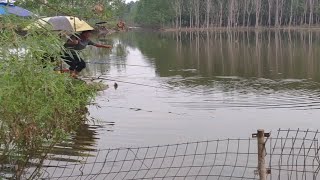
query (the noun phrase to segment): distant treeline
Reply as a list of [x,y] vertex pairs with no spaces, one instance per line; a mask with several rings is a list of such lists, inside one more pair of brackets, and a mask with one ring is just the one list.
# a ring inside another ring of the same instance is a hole
[[134,22],[145,26],[158,27],[182,28],[186,27],[193,28],[230,27],[270,27],[293,26],[311,26],[320,24],[320,0],[141,0],[134,3],[128,4],[130,11],[128,17],[134,17]]

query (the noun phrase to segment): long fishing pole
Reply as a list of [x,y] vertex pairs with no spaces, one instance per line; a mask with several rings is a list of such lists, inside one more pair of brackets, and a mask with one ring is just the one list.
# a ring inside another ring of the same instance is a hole
[[86,63],[91,64],[104,64],[119,65],[130,66],[145,67],[154,67],[152,66],[148,66],[140,65],[128,64],[122,63],[118,63],[104,62],[94,62],[86,61]]
[[177,113],[170,111],[166,112],[162,111],[146,110],[141,108],[130,107],[118,106],[113,106],[107,105],[109,106],[99,106],[102,107],[108,107],[113,108],[126,109],[134,111],[140,111],[152,113],[154,112],[161,113],[166,113],[176,115],[183,116],[187,115],[191,116],[190,114],[186,113]]
[[[115,79],[106,78],[101,76],[97,77],[86,77],[81,79],[87,79],[92,81],[97,80],[103,80],[116,82],[120,82],[122,83],[135,85],[149,87],[160,89],[167,90],[172,90],[175,88],[173,87],[164,85],[160,86],[147,85],[145,84],[131,82]],[[201,95],[203,93],[200,93],[192,91],[180,90],[180,92],[189,93],[197,95]]]
[[[142,86],[155,88],[164,90],[169,91],[167,90],[172,90],[175,88],[168,86],[161,86],[163,87],[149,85],[138,83],[129,82],[120,80],[107,78],[99,76],[100,77],[92,77],[94,78],[87,77],[84,79],[95,80],[104,80],[116,82],[119,82],[127,84],[137,85]],[[155,111],[151,111],[145,110],[141,108],[124,107],[110,106],[105,106],[103,107],[120,108],[127,108],[131,110],[138,111],[154,112]],[[166,113],[182,116],[193,116],[187,113],[178,113],[170,111]],[[199,93],[191,91],[189,91],[181,90],[180,92],[190,93],[194,94],[199,95]]]
[[[90,77],[86,77],[82,79],[97,80],[106,80],[110,81],[119,82],[123,83],[136,85],[149,87],[156,88],[160,88],[165,89],[162,87],[156,86],[143,84],[139,83],[136,83],[124,81],[120,80],[107,78],[103,77],[96,77],[98,78],[94,77],[92,78]],[[169,88],[170,90],[174,88],[167,86],[165,86],[167,91]]]

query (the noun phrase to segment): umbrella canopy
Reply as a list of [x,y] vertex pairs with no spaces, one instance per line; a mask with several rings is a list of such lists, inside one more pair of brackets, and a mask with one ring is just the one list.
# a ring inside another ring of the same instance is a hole
[[33,14],[33,13],[23,8],[17,6],[11,5],[13,4],[0,3],[0,15],[7,15],[11,14],[19,16],[24,17],[32,16]]
[[94,30],[94,28],[92,27],[87,23],[83,20],[79,19],[78,17],[68,16],[54,16],[52,17],[42,18],[38,20],[34,23],[28,26],[26,29],[30,29],[32,27],[38,27],[36,28],[47,26],[47,25],[51,26],[52,30],[60,31],[77,32],[85,31],[90,30]]

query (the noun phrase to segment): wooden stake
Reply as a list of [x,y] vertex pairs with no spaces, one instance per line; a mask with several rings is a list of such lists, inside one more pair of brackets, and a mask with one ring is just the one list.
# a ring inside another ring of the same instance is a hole
[[259,129],[257,132],[258,148],[258,170],[260,178],[260,180],[267,180],[267,170],[265,164],[265,157],[266,153],[265,146],[265,136],[264,131],[263,129]]

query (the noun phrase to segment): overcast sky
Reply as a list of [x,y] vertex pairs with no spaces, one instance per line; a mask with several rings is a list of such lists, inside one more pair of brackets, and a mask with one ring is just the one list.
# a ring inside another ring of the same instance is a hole
[[126,0],[126,3],[128,3],[132,1],[138,1],[136,0]]

